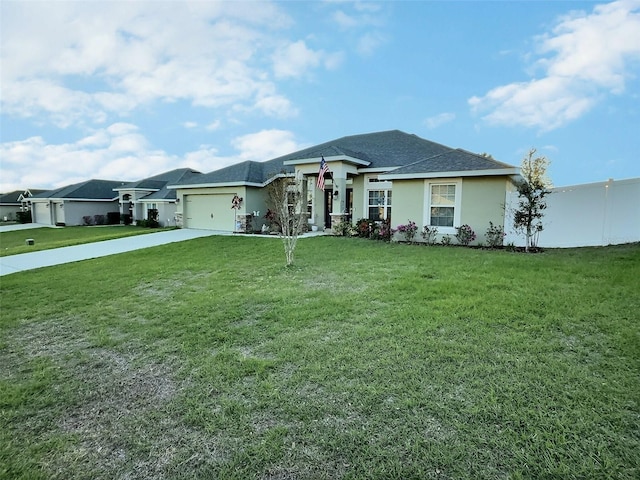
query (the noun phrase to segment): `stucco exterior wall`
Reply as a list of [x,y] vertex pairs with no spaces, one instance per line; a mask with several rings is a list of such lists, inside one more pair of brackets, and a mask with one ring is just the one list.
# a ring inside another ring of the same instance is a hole
[[[83,216],[87,216],[104,215],[106,223],[107,219],[107,214],[110,212],[115,212],[119,211],[119,206],[117,201],[103,202],[83,202],[65,201],[62,209],[56,205],[57,213],[57,222],[63,221],[67,226],[80,225],[84,224]],[[59,210],[64,210],[64,217],[61,216]]]
[[176,204],[172,202],[165,202],[143,202],[141,203],[143,211],[143,218],[148,220],[148,211],[152,203],[155,203],[156,207],[158,211],[158,219],[159,225],[163,227],[172,226],[176,226]]
[[[423,223],[425,203],[425,181],[420,179],[418,180],[397,180],[393,182],[392,195],[391,227],[395,229],[398,225],[407,224],[409,220],[414,221],[421,232],[424,222]],[[416,238],[416,240],[421,240],[421,238]]]
[[468,224],[474,231],[477,237],[475,243],[486,243],[485,233],[489,227],[489,222],[493,222],[496,226],[504,224],[505,210],[505,198],[508,181],[505,177],[480,177],[476,178],[464,178],[462,184],[461,213],[461,225]]
[[353,188],[353,200],[352,223],[354,224],[360,219],[367,217],[367,213],[364,209],[365,196],[365,190],[364,175],[359,175],[361,176],[354,177],[351,187]]
[[[476,241],[472,244],[486,243],[485,234],[490,221],[495,225],[503,225],[505,197],[508,186],[508,179],[504,177],[462,178],[460,196],[460,222],[453,227],[469,224],[476,234]],[[417,180],[394,180],[393,185],[393,195],[391,225],[394,229],[401,224],[407,224],[410,219],[418,225],[418,233],[414,241],[422,241],[421,232],[427,217],[425,210],[427,205],[427,183],[449,182],[453,179],[432,179],[428,181],[421,179]],[[444,228],[439,228],[438,242],[442,236]],[[396,234],[396,239],[402,238]]]
[[4,219],[6,217],[10,222],[16,218],[16,213],[21,210],[21,205],[0,205],[0,219]]

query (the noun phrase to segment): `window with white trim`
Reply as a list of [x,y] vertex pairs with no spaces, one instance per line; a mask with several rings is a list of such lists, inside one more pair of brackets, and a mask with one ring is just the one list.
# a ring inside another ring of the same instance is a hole
[[460,179],[455,181],[439,182],[427,182],[425,196],[427,204],[425,211],[426,218],[425,225],[438,227],[442,234],[448,231],[454,231],[454,227],[460,225],[460,213],[461,183]]
[[367,218],[374,221],[390,219],[391,215],[392,187],[392,183],[388,181],[381,181],[375,176],[369,176],[367,179],[367,185],[366,206]]
[[307,177],[306,194],[306,208],[308,216],[308,221],[312,224],[314,217],[314,195],[316,187],[316,181],[317,181],[316,177]]

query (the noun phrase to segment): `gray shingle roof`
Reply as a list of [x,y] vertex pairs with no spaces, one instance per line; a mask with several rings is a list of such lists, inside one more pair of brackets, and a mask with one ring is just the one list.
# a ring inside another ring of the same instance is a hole
[[122,181],[91,179],[87,181],[44,192],[33,196],[33,199],[45,198],[66,199],[78,199],[101,200],[113,200],[119,196],[114,192],[114,188],[120,187],[126,183]]
[[3,194],[0,195],[0,204],[17,204],[21,203],[18,200],[19,196],[25,192],[22,190],[17,190],[19,191],[15,191]]
[[161,189],[169,184],[180,182],[182,179],[186,179],[196,175],[201,175],[201,172],[188,168],[179,168],[137,181],[128,183],[118,188],[121,189],[132,189],[155,190]]
[[167,188],[168,185],[178,183],[202,176],[201,172],[188,168],[181,168],[159,174],[155,176],[144,179],[134,182],[128,183],[118,188],[118,190],[136,189],[145,190],[156,190],[142,198],[144,200],[174,200],[177,198],[176,191]]
[[452,149],[443,153],[423,159],[408,165],[404,166],[387,173],[391,175],[404,175],[443,172],[457,172],[506,169],[515,167],[510,165],[476,154],[460,149]]
[[20,201],[19,199],[21,195],[24,195],[26,191],[30,191],[32,195],[35,195],[47,191],[40,189],[28,189],[26,190],[18,190],[11,192],[0,194],[0,204],[14,204],[19,205]]
[[329,157],[344,154],[370,163],[367,168],[391,168],[406,165],[421,159],[450,151],[452,148],[397,130],[347,136],[280,157],[282,161],[312,158]]
[[183,185],[197,185],[235,183],[244,183],[263,184],[270,178],[279,173],[286,172],[294,172],[293,166],[284,166],[279,159],[274,159],[266,162],[246,161],[231,165],[215,171],[188,179],[176,184]]
[[290,172],[294,171],[294,167],[283,163],[289,161],[346,156],[352,157],[367,163],[365,168],[396,173],[421,174],[432,172],[490,170],[513,168],[513,166],[459,149],[456,149],[397,130],[347,136],[297,151],[265,162],[246,161],[220,169],[179,183],[182,185],[203,185],[229,183],[249,183],[262,184],[274,175],[283,171]]

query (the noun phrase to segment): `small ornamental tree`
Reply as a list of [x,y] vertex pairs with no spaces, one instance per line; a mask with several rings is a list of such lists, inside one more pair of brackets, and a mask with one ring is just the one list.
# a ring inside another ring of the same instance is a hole
[[532,148],[522,162],[521,169],[521,179],[516,184],[517,191],[519,199],[517,207],[514,213],[514,226],[516,231],[525,233],[526,239],[525,251],[529,252],[530,248],[536,248],[539,234],[543,229],[542,219],[547,205],[545,197],[550,193],[551,182],[546,175],[550,161],[543,156],[534,157],[536,149]]
[[283,242],[285,253],[287,266],[291,265],[294,260],[294,252],[296,247],[298,236],[303,233],[306,220],[306,213],[303,208],[302,182],[286,174],[282,174],[266,186],[268,198],[267,205],[272,215],[272,222],[279,227],[279,235]]

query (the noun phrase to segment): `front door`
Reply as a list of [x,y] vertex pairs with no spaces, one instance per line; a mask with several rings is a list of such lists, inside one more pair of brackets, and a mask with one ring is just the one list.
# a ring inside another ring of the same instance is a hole
[[333,201],[333,190],[329,189],[325,189],[324,193],[325,215],[324,223],[326,228],[331,228],[331,217]]
[[347,188],[346,191],[346,206],[345,210],[346,216],[346,220],[350,223],[352,222],[353,208],[353,189],[351,188]]

